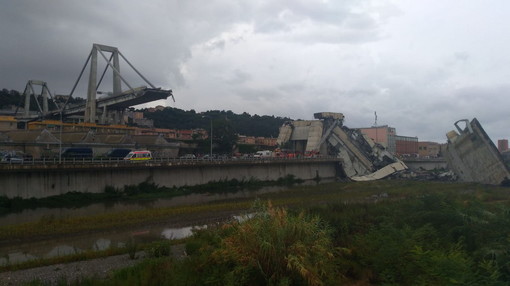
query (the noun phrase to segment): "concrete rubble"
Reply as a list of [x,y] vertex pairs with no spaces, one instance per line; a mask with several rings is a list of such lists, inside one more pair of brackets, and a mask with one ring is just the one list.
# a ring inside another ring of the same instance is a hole
[[408,169],[406,170],[392,175],[392,178],[399,179],[411,180],[416,181],[431,181],[452,182],[457,181],[458,179],[455,173],[450,170],[443,169],[425,170],[416,170]]
[[[470,122],[466,119],[460,120],[454,123],[457,131],[453,130],[446,134],[448,141],[447,145],[442,149],[442,153],[446,160],[449,168],[457,175],[460,181],[471,182],[477,182],[486,184],[499,185],[508,181],[510,177],[510,172],[508,167],[504,162],[502,157],[494,144],[484,130],[478,120],[475,118]],[[464,122],[464,128],[458,125]]]
[[303,120],[288,122],[281,127],[277,143],[281,146],[306,154],[317,154],[331,156],[335,156],[341,159],[341,167],[346,177],[356,181],[365,181],[381,179],[408,168],[404,163],[390,153],[381,145],[376,143],[370,138],[363,134],[358,130],[349,128],[343,125],[344,116],[342,113],[322,112],[313,114],[317,120],[301,121]]

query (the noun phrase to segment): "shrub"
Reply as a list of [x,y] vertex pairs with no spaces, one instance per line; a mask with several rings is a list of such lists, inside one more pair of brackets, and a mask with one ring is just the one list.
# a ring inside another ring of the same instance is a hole
[[323,285],[326,279],[326,275],[332,276],[334,251],[329,228],[316,216],[307,216],[303,213],[296,215],[291,215],[285,209],[272,207],[270,203],[266,206],[261,206],[259,211],[250,219],[242,223],[234,222],[225,226],[232,233],[223,239],[220,248],[213,252],[212,258],[218,262],[232,266],[230,271],[224,276],[225,280],[242,284],[252,283],[270,285]]
[[171,255],[171,246],[170,241],[159,241],[151,243],[144,248],[146,253],[148,257],[152,257],[156,258],[161,257],[167,257]]

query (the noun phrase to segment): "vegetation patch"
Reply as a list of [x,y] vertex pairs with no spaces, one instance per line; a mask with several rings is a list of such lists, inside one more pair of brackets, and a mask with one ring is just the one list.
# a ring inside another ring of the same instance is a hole
[[[261,201],[271,200],[271,202],[253,204],[249,201],[235,201],[180,208],[153,210],[149,213],[123,213],[111,220],[143,220],[145,216],[156,217],[169,214],[203,212],[208,213],[228,209],[244,210],[248,214],[244,220],[195,231],[192,237],[185,240],[187,257],[183,260],[172,257],[166,244],[154,243],[148,251],[151,255],[136,266],[117,271],[107,280],[86,279],[75,285],[336,285],[506,285],[510,278],[510,195],[507,189],[479,184],[395,181],[379,181],[359,183],[332,183],[313,186],[297,186],[290,191],[261,196]],[[108,219],[96,217],[80,224],[95,224]],[[0,234],[6,230],[2,226]]]
[[[507,285],[510,280],[510,214],[508,210],[510,195],[499,188],[472,184],[424,184],[393,181],[380,184],[332,184],[323,189],[309,186],[308,193],[315,192],[323,193],[335,186],[339,195],[336,199],[349,197],[350,203],[333,199],[325,203],[296,208],[277,207],[271,202],[262,203],[257,201],[244,220],[208,228],[196,230],[191,238],[185,240],[188,257],[184,259],[176,259],[167,255],[168,249],[165,244],[152,246],[154,255],[135,266],[117,271],[107,280],[86,279],[76,285],[495,285]],[[353,197],[352,192],[363,195]]]

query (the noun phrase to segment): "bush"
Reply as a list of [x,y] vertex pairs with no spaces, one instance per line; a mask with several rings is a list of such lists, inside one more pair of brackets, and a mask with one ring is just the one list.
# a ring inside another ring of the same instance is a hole
[[146,253],[148,257],[158,258],[159,257],[167,257],[171,255],[171,245],[170,241],[158,241],[150,244],[144,248]]
[[231,233],[223,239],[220,248],[212,253],[212,259],[221,264],[229,265],[231,270],[225,274],[224,279],[231,282],[237,281],[240,285],[250,284],[263,285],[323,285],[327,279],[326,275],[333,277],[334,267],[333,263],[334,251],[329,228],[316,216],[307,216],[303,213],[296,215],[291,215],[285,209],[274,208],[269,204],[261,207],[254,217],[242,223],[234,222],[225,226]]

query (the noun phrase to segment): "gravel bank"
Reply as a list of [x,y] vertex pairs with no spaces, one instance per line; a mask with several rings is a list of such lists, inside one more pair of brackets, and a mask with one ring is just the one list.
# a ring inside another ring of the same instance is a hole
[[[132,266],[140,262],[145,256],[144,252],[139,252],[136,259],[130,259],[128,254],[119,255],[102,258],[63,264],[59,264],[16,271],[12,271],[0,273],[0,286],[20,285],[20,283],[29,282],[37,279],[43,282],[51,285],[55,285],[63,279],[69,282],[79,280],[83,278],[90,277],[105,278],[111,275],[112,271]],[[172,255],[175,257],[184,257],[184,245],[177,245],[172,247]]]

